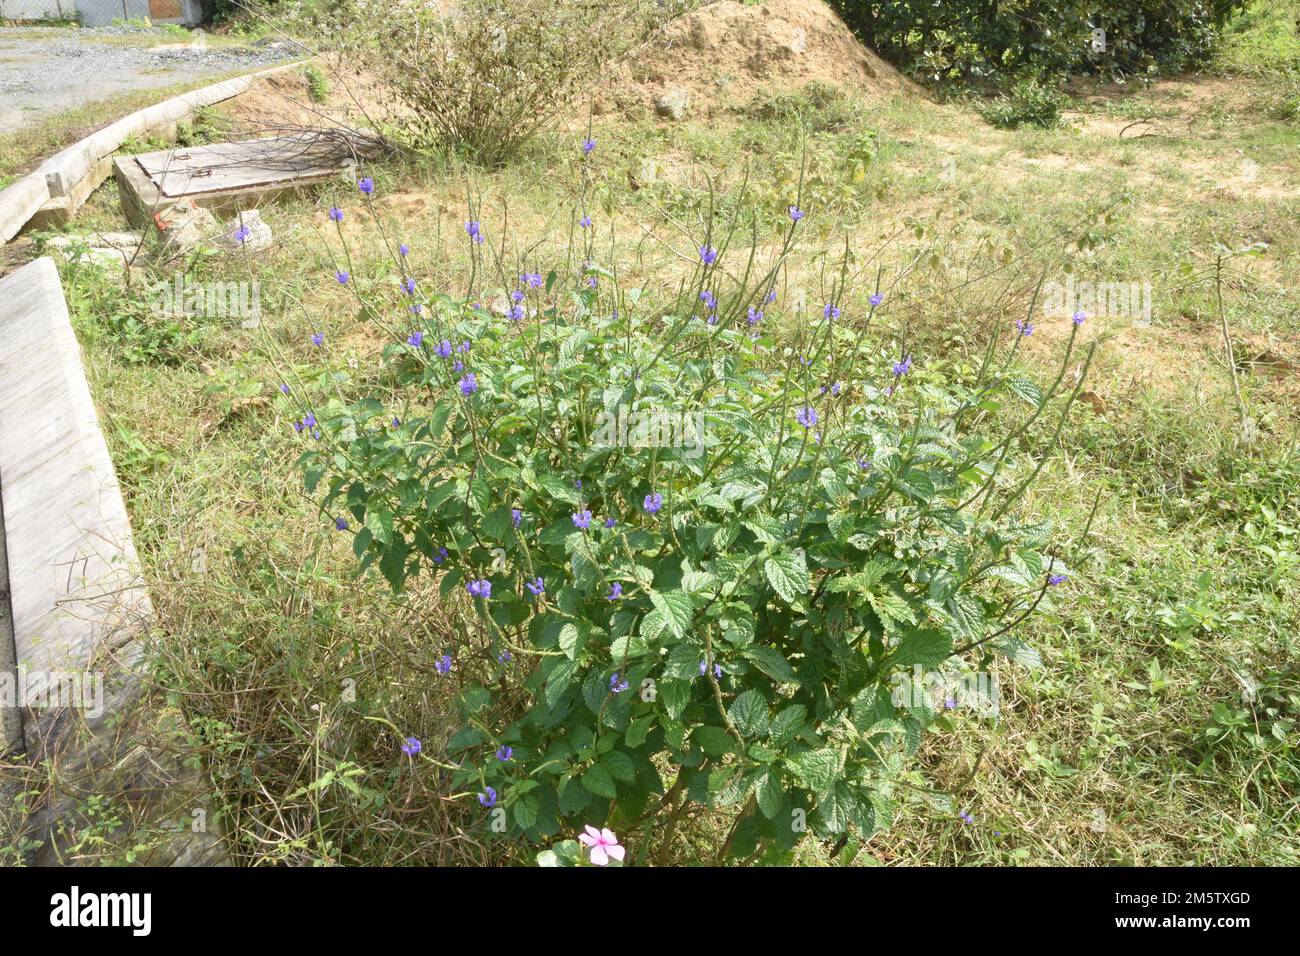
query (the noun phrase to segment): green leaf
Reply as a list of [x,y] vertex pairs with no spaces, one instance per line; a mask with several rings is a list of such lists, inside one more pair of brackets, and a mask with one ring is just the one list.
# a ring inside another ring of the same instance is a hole
[[581,648],[583,642],[578,627],[571,623],[565,623],[561,629],[559,637],[559,647],[570,661],[575,660],[578,652]]
[[693,607],[689,597],[683,590],[673,590],[666,593],[652,590],[650,596],[655,609],[660,613],[669,631],[680,640],[685,636],[693,615]]
[[838,769],[838,752],[830,747],[821,750],[807,751],[787,757],[783,763],[802,786],[817,793],[823,793],[829,790],[835,779]]
[[734,700],[729,710],[730,718],[744,737],[760,737],[766,735],[768,726],[768,709],[766,701],[757,690],[747,690]]
[[613,750],[603,756],[598,764],[603,767],[617,780],[626,783],[633,783],[636,778],[635,766],[630,756],[622,751]]
[[798,679],[790,665],[780,653],[773,649],[763,645],[754,645],[744,649],[743,654],[748,659],[763,673],[775,680],[787,683],[797,683]]
[[899,667],[909,667],[916,664],[926,667],[936,667],[944,662],[952,654],[952,638],[946,633],[936,629],[917,629],[905,633],[899,641],[890,658],[892,664]]
[[774,772],[769,772],[761,778],[756,790],[756,799],[760,810],[766,818],[770,820],[775,819],[785,805],[785,796],[778,775]]
[[803,727],[806,719],[806,708],[801,704],[791,704],[779,711],[771,721],[769,733],[769,738],[774,746],[780,746],[790,743]]
[[810,585],[809,573],[802,554],[791,551],[785,551],[773,555],[766,560],[764,567],[767,578],[773,589],[787,604],[794,602],[798,596],[806,594]]
[[584,773],[581,779],[581,783],[584,788],[595,795],[612,799],[617,798],[617,787],[610,770],[601,764],[597,764],[588,768]]
[[514,805],[513,810],[516,824],[522,829],[528,830],[537,822],[539,803],[535,796],[528,794],[519,799]]
[[569,687],[578,669],[578,665],[573,660],[560,660],[552,669],[546,681],[543,695],[544,701],[548,707],[555,707],[558,702]]
[[733,751],[735,742],[723,727],[705,725],[696,728],[692,735],[692,740],[708,755],[712,757],[719,757]]

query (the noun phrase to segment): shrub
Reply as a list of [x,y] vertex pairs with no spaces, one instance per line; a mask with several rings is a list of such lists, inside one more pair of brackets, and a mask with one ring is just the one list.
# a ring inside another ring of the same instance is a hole
[[[375,317],[399,315],[384,351],[387,379],[401,385],[402,408],[371,398],[297,407],[307,490],[320,495],[324,520],[349,537],[362,569],[377,568],[398,591],[415,575],[433,574],[460,635],[451,645],[425,648],[436,680],[455,690],[462,723],[441,748],[411,747],[460,799],[484,806],[485,830],[537,842],[590,825],[640,831],[640,860],[655,834],[665,861],[682,813],[702,805],[730,817],[718,856],[786,858],[805,833],[868,835],[890,823],[896,780],[944,707],[925,693],[899,696],[900,674],[943,671],[997,650],[1029,662],[1033,653],[1008,633],[1065,574],[1060,558],[1049,557],[1050,528],[1016,519],[1015,504],[1040,467],[1018,459],[1054,397],[988,363],[980,382],[948,388],[908,354],[870,342],[867,333],[886,296],[874,289],[853,323],[840,317],[857,292],[841,287],[808,318],[775,296],[779,272],[728,266],[729,239],[707,222],[690,277],[663,280],[676,294],[620,288],[613,272],[591,261],[545,274],[483,260],[485,226],[471,220],[465,230],[476,264],[467,295],[425,292],[398,256],[402,300],[364,303]],[[517,274],[505,317],[485,306],[479,276]],[[994,438],[984,433],[1004,396],[1027,403],[1027,414]],[[777,261],[785,262],[803,225],[792,210]],[[577,845],[564,843],[545,862],[573,862]],[[373,278],[348,277],[351,289],[374,288]],[[589,243],[571,259],[593,258]]]
[[[1110,77],[1151,72],[1157,69],[1176,71],[1207,62],[1224,24],[1248,0],[1110,0],[1101,4],[1076,0],[960,0],[938,3],[927,0],[834,0],[834,5],[872,48],[933,81],[1017,76],[1029,69],[1044,77],[1076,72],[1095,72]],[[1104,50],[1094,47],[1093,30],[1105,30]]]
[[577,5],[564,0],[465,0],[446,14],[435,5],[415,1],[395,5],[386,0],[354,0],[342,6],[326,42],[348,65],[363,68],[379,80],[401,108],[390,118],[402,139],[418,148],[456,148],[485,163],[500,163],[544,126],[577,90],[595,81],[602,66],[643,38],[647,29],[685,5],[679,2],[661,4],[648,0],[595,0]]
[[1058,126],[1061,118],[1062,94],[1052,86],[1040,82],[1036,79],[1025,79],[1016,83],[1007,91],[994,98],[981,102],[978,107],[981,114],[989,123],[1004,128],[1016,128],[1025,125],[1048,129]]

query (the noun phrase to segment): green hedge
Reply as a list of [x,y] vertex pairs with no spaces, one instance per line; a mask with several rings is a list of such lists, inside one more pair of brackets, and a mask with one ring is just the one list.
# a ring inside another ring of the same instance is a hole
[[[873,49],[917,75],[933,80],[1000,78],[1030,73],[1045,76],[1083,72],[1114,76],[1190,69],[1207,60],[1225,21],[1249,0],[984,0],[831,0],[841,14]],[[1105,31],[1104,50],[1093,43],[1096,29]]]

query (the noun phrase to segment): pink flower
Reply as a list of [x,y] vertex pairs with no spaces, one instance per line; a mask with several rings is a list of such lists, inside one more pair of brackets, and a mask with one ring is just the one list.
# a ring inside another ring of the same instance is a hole
[[619,845],[615,834],[609,829],[598,830],[590,825],[586,825],[584,833],[579,835],[580,842],[587,846],[591,847],[590,859],[593,864],[600,866],[605,866],[611,858],[621,862],[625,855],[625,848]]

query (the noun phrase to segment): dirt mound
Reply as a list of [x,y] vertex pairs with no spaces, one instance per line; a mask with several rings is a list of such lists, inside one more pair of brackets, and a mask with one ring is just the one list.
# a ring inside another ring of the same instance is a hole
[[[759,5],[719,0],[670,23],[660,34],[617,66],[602,105],[632,112],[655,109],[661,100],[678,98],[682,90],[689,96],[688,114],[707,117],[720,109],[746,104],[761,91],[802,87],[813,81],[839,86],[869,97],[888,97],[900,92],[917,92],[916,87],[859,42],[850,29],[823,0],[767,0]],[[671,101],[660,112],[670,111]]]

